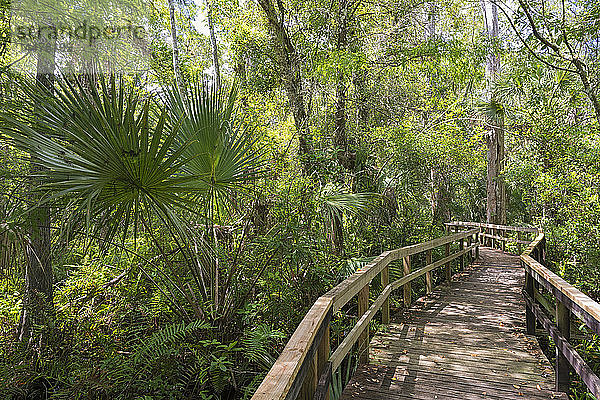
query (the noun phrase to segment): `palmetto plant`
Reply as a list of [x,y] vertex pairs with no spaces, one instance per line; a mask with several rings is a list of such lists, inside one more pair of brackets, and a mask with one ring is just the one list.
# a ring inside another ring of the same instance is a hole
[[[31,160],[40,165],[46,202],[60,203],[72,211],[71,215],[86,222],[88,233],[100,235],[104,241],[111,242],[117,235],[124,239],[133,232],[135,236],[141,226],[147,233],[152,233],[151,221],[160,221],[178,245],[203,301],[196,301],[191,287],[159,268],[155,268],[160,278],[152,278],[179,313],[184,314],[183,307],[175,306],[179,299],[193,303],[191,309],[198,310],[216,294],[207,289],[218,276],[218,270],[207,273],[202,266],[217,262],[206,240],[200,242],[201,263],[191,261],[192,235],[189,224],[182,224],[182,216],[198,215],[208,227],[226,206],[227,200],[247,182],[259,176],[261,168],[260,156],[253,149],[253,143],[235,118],[235,89],[226,94],[197,83],[185,94],[173,89],[166,89],[164,99],[153,99],[136,88],[127,86],[122,79],[100,77],[98,86],[83,85],[78,81],[59,79],[54,97],[33,83],[24,85],[23,89],[35,107],[35,116],[18,118],[7,114],[0,114],[0,132],[10,138],[13,145],[32,155]],[[162,247],[158,239],[151,235],[158,249]]]
[[31,118],[18,119],[3,114],[3,130],[12,140],[15,145],[33,155],[32,161],[42,166],[44,188],[48,193],[46,200],[60,200],[68,202],[75,215],[84,215],[88,224],[93,219],[102,217],[109,241],[118,230],[137,226],[136,222],[154,212],[176,225],[175,207],[187,207],[189,203],[185,196],[191,189],[192,176],[181,174],[181,168],[188,161],[182,156],[183,148],[174,149],[177,138],[177,128],[166,128],[164,111],[155,118],[150,112],[150,99],[141,97],[133,88],[126,89],[122,81],[100,79],[100,87],[83,88],[79,83],[62,79],[57,82],[58,87],[54,98],[47,96],[45,90],[34,84],[24,84],[24,90],[36,106],[36,115]]
[[[235,86],[228,92],[212,90],[209,86],[197,82],[190,84],[183,92],[172,86],[164,92],[164,101],[170,117],[169,125],[179,125],[178,143],[182,149],[182,156],[189,160],[183,167],[185,173],[196,178],[192,183],[194,190],[194,200],[199,204],[198,215],[204,223],[203,237],[215,250],[219,245],[214,224],[220,224],[233,203],[237,194],[244,190],[243,185],[261,176],[263,169],[260,153],[255,150],[255,141],[248,130],[237,116],[235,101],[238,92]],[[223,315],[228,313],[227,307],[232,305],[232,292],[228,287],[231,280],[239,271],[236,265],[219,265],[218,256],[198,257],[198,264],[201,269],[198,274],[204,300],[210,300],[212,312]]]
[[367,215],[369,210],[380,197],[375,193],[366,192],[364,193],[347,193],[341,188],[328,184],[321,191],[318,197],[318,201],[320,210],[327,227],[327,234],[329,241],[335,252],[339,254],[343,252],[343,230],[342,228],[344,215],[363,217]]
[[214,218],[218,219],[221,211],[228,206],[228,201],[232,191],[242,189],[242,185],[260,176],[262,169],[260,153],[254,149],[254,142],[249,131],[237,117],[235,102],[238,92],[235,86],[228,92],[214,90],[210,86],[197,82],[189,85],[184,92],[172,86],[164,92],[164,101],[169,112],[171,125],[180,125],[178,140],[184,154],[189,160],[184,167],[185,171],[197,178],[194,182],[194,186],[205,203],[205,210],[209,210]]

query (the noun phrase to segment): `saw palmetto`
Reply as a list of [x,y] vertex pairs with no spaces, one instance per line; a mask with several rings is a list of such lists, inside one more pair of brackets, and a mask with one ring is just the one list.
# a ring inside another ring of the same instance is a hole
[[42,188],[48,192],[46,201],[68,201],[70,209],[76,210],[72,215],[84,215],[89,229],[91,219],[101,218],[103,231],[110,237],[120,231],[125,231],[150,212],[177,226],[176,208],[186,208],[190,205],[187,196],[194,189],[190,184],[194,177],[182,172],[184,165],[189,161],[183,154],[185,146],[177,144],[178,126],[165,124],[167,116],[164,111],[152,116],[150,108],[151,100],[132,88],[126,88],[124,82],[113,77],[109,79],[100,78],[99,86],[84,87],[79,81],[58,80],[54,95],[34,83],[24,85],[23,89],[34,105],[34,116],[17,118],[10,115],[2,115],[2,132],[12,139],[14,145],[31,154],[31,161],[40,165]]

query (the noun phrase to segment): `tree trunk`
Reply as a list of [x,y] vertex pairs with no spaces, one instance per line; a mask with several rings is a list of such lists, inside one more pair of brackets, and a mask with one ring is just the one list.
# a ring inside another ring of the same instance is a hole
[[429,11],[427,25],[427,34],[429,39],[431,39],[435,38],[436,34],[437,9],[436,5],[437,4],[433,1],[428,4],[429,8]]
[[[488,133],[486,137],[487,147],[487,173],[486,188],[487,196],[486,219],[488,223],[499,224],[506,224],[506,200],[505,187],[502,175],[504,162],[504,120],[499,109],[498,109],[497,118],[488,118]],[[497,6],[493,3],[491,5],[491,21],[488,21],[486,4],[483,0],[483,14],[485,19],[488,36],[492,49],[488,57],[487,67],[488,79],[488,91],[491,105],[496,105],[495,99],[491,89],[491,83],[495,80],[500,68],[500,57],[494,49],[499,39],[498,16]]]
[[497,224],[506,224],[505,190],[503,180],[501,175],[504,156],[504,134],[502,126],[504,121],[498,120],[496,121],[491,121],[491,126],[487,136],[487,180],[486,184],[487,198],[487,202],[486,219],[488,223]]
[[[366,70],[361,68],[353,73],[354,99],[356,106],[356,115],[358,132],[357,133],[358,140],[367,135],[369,128],[369,124],[370,110],[368,101],[369,91],[367,80],[368,75]],[[352,183],[352,191],[357,192],[363,190],[363,186],[367,186],[367,190],[371,190],[367,185],[368,176],[364,172],[366,167],[364,159],[357,159],[355,152],[353,155],[354,171]]]
[[179,49],[177,35],[177,31],[175,15],[175,9],[174,0],[168,0],[170,23],[170,27],[172,43],[172,51],[173,67],[175,79],[175,83],[178,89],[182,90],[183,84],[179,59]]
[[342,216],[334,213],[331,217],[329,226],[328,231],[328,236],[329,242],[332,248],[333,253],[338,256],[344,254],[344,248],[343,225]]
[[[343,69],[339,70],[337,75],[336,96],[337,99],[334,118],[335,128],[333,142],[337,157],[338,163],[344,168],[351,171],[354,171],[354,160],[349,150],[346,126],[347,119],[346,112],[346,76]],[[338,52],[343,52],[347,50],[348,41],[347,37],[348,23],[351,18],[347,0],[339,0],[339,9],[337,48]]]
[[[29,214],[30,241],[27,245],[27,258],[25,268],[25,287],[19,327],[19,340],[31,347],[35,342],[41,347],[45,346],[49,332],[50,321],[54,318],[53,289],[53,273],[51,261],[50,208],[46,206],[33,208]],[[52,37],[40,43],[40,48],[38,55],[36,81],[39,86],[50,94],[53,92],[56,44],[56,38]],[[31,154],[31,202],[34,206],[42,199],[37,189],[40,185],[39,179],[35,178],[43,169],[38,165],[34,154]],[[39,332],[35,331],[37,327],[43,328]]]
[[308,116],[305,107],[303,88],[300,72],[300,61],[297,52],[285,27],[283,18],[285,14],[282,4],[278,2],[279,13],[276,10],[272,0],[259,0],[258,2],[264,12],[271,29],[275,46],[276,58],[285,90],[287,94],[294,118],[295,126],[298,133],[299,145],[299,153],[304,162],[305,171],[310,170],[310,166],[306,156],[313,153],[310,135],[310,130],[308,124]]
[[209,28],[211,45],[213,62],[214,74],[215,83],[217,91],[219,91],[221,86],[220,66],[219,65],[218,49],[214,27],[212,15],[212,5],[209,0],[206,1],[207,7],[207,16]]
[[353,84],[356,92],[357,112],[358,126],[360,134],[364,134],[367,132],[369,124],[369,114],[368,96],[367,73],[363,68],[355,73],[353,80]]
[[450,192],[448,186],[447,180],[442,169],[439,166],[435,165],[431,169],[430,173],[431,189],[431,201],[430,199],[432,214],[432,222],[436,225],[443,227],[444,223],[449,221],[451,217],[449,208],[450,200]]

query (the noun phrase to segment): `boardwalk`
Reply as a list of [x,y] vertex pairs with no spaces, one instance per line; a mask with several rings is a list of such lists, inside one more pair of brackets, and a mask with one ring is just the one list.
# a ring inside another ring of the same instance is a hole
[[430,295],[416,302],[407,313],[396,317],[387,330],[378,332],[371,342],[369,364],[358,369],[343,392],[342,399],[541,399],[567,399],[565,394],[554,392],[554,372],[534,338],[525,335],[524,301],[521,292],[525,275],[519,264],[519,258],[488,248],[481,248],[481,259],[453,281],[451,287],[441,286]]

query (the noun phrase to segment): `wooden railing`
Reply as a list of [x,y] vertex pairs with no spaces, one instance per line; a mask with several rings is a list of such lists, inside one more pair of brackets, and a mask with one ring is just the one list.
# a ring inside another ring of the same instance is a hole
[[[526,321],[527,333],[532,335],[536,334],[536,320],[552,339],[555,344],[556,352],[555,377],[557,391],[568,392],[570,387],[570,368],[578,374],[590,392],[600,399],[600,380],[570,343],[571,325],[572,316],[578,317],[594,334],[600,334],[600,305],[560,277],[555,274],[546,267],[546,242],[544,232],[535,228],[514,227],[498,225],[458,222],[454,222],[446,225],[455,228],[471,228],[477,226],[481,229],[480,235],[486,239],[489,245],[504,249],[504,245],[507,241],[514,240],[507,237],[507,232],[517,232],[536,233],[534,237],[520,256],[522,265],[525,271],[525,286],[523,292],[526,304]],[[515,243],[523,244],[519,235]]]
[[[546,257],[544,232],[540,232],[521,256],[522,263],[526,273],[526,283],[523,293],[527,305],[526,316],[527,331],[530,335],[535,333],[535,325],[536,319],[542,326],[553,340],[556,348],[556,358],[555,375],[557,390],[565,392],[569,392],[570,380],[569,375],[570,365],[579,376],[593,395],[600,399],[600,380],[569,342],[571,329],[571,315],[575,316],[585,323],[594,333],[600,334],[600,305],[583,293],[545,267]],[[544,294],[548,294],[553,300],[548,300]]]
[[[368,362],[369,324],[380,309],[382,324],[389,324],[389,296],[396,289],[403,288],[403,302],[407,308],[411,303],[411,281],[425,274],[426,289],[429,294],[433,289],[431,271],[445,266],[445,279],[449,282],[451,278],[451,261],[460,257],[460,263],[464,266],[465,256],[472,257],[478,248],[477,236],[481,230],[477,228],[456,233],[429,241],[385,252],[318,299],[305,316],[291,337],[277,360],[253,396],[252,400],[297,399],[328,399],[332,375],[357,343],[359,363]],[[333,315],[357,295],[358,297],[358,321],[332,354],[330,350],[330,341],[329,326]],[[403,269],[403,277],[393,282],[389,282],[389,263],[402,259]],[[382,291],[369,307],[370,282],[379,274],[381,281]],[[411,256],[424,252],[426,256],[426,266],[411,272]],[[445,256],[437,261],[432,261],[432,250],[442,246],[445,248]],[[459,242],[459,249],[450,255],[451,243]]]
[[532,227],[511,226],[491,224],[471,222],[451,222],[445,224],[447,228],[451,230],[478,228],[480,231],[479,235],[481,244],[489,247],[496,248],[506,251],[506,244],[510,242],[517,244],[518,255],[522,253],[523,245],[529,245],[538,233],[538,228]]

